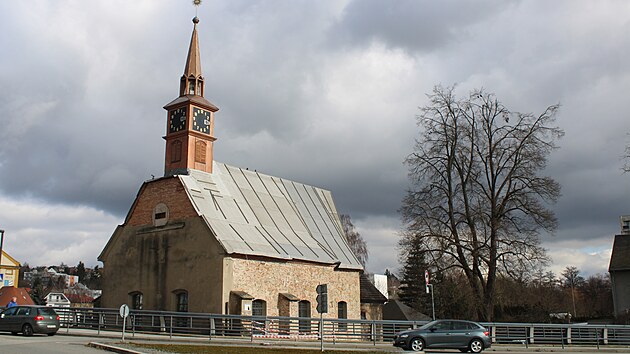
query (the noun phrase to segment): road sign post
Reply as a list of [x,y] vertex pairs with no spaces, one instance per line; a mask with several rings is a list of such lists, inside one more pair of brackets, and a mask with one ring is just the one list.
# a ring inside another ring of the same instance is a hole
[[125,304],[124,304],[120,306],[119,313],[122,318],[123,318],[122,333],[122,339],[123,343],[125,339],[126,319],[129,315],[130,309],[129,311],[129,306]]
[[320,314],[319,332],[320,338],[320,348],[322,352],[324,351],[323,340],[324,342],[324,337],[323,314],[328,312],[327,286],[328,284],[321,284],[316,287],[317,295],[317,310]]
[[433,286],[430,282],[430,274],[428,270],[425,270],[425,285],[427,295],[430,291],[431,294],[432,308],[432,317],[434,321],[435,319],[435,315],[434,296]]

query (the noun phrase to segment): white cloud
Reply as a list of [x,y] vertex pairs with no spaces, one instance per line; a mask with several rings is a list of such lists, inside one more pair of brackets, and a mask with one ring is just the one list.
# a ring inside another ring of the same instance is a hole
[[2,223],[0,228],[5,229],[4,250],[22,264],[27,263],[31,265],[54,265],[62,262],[71,265],[76,265],[81,260],[87,265],[92,266],[97,264],[96,257],[111,235],[116,225],[123,221],[118,218],[93,208],[82,206],[71,206],[40,201],[32,199],[13,199],[0,195],[0,219]]

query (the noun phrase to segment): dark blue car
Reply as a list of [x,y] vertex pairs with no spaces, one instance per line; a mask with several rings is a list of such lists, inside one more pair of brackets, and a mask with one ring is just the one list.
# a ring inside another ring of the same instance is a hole
[[469,351],[473,353],[478,353],[491,346],[491,341],[488,330],[479,324],[475,322],[459,320],[437,320],[428,323],[417,329],[402,331],[395,336],[393,345],[407,350],[418,351],[422,351],[429,348],[436,349],[458,349],[463,352]]

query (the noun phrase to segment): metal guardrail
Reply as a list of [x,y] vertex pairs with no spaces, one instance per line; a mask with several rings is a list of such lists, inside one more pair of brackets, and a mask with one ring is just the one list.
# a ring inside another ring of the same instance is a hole
[[[427,321],[383,321],[326,319],[287,317],[266,317],[195,313],[131,310],[130,315],[126,322],[126,332],[132,336],[136,333],[161,334],[170,338],[174,336],[185,336],[206,337],[210,340],[219,337],[241,337],[253,341],[257,339],[299,340],[319,340],[322,332],[326,342],[357,341],[377,343],[391,342],[397,332],[423,325]],[[494,323],[481,323],[489,330],[493,343],[525,345],[537,344],[558,345],[589,345],[598,347],[608,345],[630,345],[630,326],[614,325],[560,324],[526,323]],[[121,331],[123,322],[117,309],[95,308],[64,308],[55,308],[60,317],[62,327],[94,329],[98,331]]]

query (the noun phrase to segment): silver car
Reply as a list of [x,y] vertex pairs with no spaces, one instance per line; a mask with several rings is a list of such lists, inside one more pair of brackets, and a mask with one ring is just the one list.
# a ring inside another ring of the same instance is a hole
[[489,331],[481,325],[475,322],[459,320],[437,320],[428,323],[417,329],[402,331],[395,336],[393,345],[407,350],[420,351],[431,348],[438,349],[458,349],[463,352],[469,351],[473,353],[478,353],[491,346],[491,340],[489,336]]
[[50,336],[54,335],[59,329],[59,317],[55,311],[51,307],[37,306],[16,306],[4,310],[0,315],[0,331],[7,331],[13,334],[21,333],[25,336],[30,336],[36,333],[44,333]]

